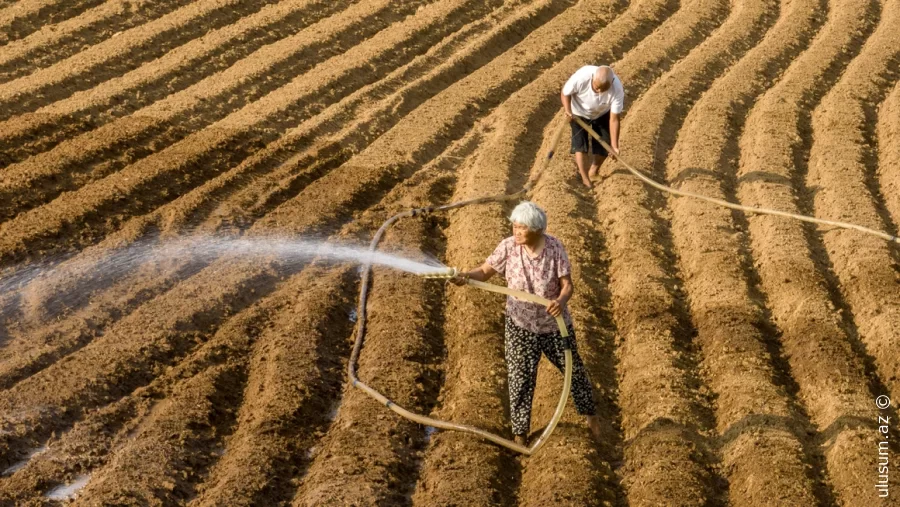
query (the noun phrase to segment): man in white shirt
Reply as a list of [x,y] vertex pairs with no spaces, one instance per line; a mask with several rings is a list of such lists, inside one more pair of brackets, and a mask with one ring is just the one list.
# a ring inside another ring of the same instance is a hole
[[600,166],[608,154],[606,150],[579,125],[574,120],[574,116],[579,117],[604,139],[613,149],[613,156],[618,155],[619,118],[624,108],[624,89],[620,80],[609,66],[583,66],[572,75],[562,88],[561,99],[566,114],[570,119],[572,131],[572,144],[571,153],[575,154],[576,164],[583,182],[586,186],[591,187],[591,178],[595,177]]

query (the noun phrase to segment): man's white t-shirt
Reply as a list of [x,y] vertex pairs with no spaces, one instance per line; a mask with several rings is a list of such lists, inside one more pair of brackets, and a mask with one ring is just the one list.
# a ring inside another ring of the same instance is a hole
[[624,87],[616,74],[610,69],[614,78],[607,92],[597,93],[593,90],[591,83],[594,74],[599,66],[583,66],[572,75],[563,87],[562,94],[571,97],[571,108],[574,115],[594,120],[610,111],[616,114],[621,114],[624,108]]

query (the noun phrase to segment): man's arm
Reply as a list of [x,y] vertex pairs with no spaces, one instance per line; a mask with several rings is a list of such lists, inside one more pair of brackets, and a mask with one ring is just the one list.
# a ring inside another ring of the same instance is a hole
[[610,112],[610,134],[611,146],[617,155],[619,151],[619,142],[620,120],[619,114]]
[[573,116],[571,108],[571,97],[561,93],[560,97],[566,116],[571,120]]
[[556,317],[560,315],[563,309],[572,296],[574,291],[574,286],[571,280],[571,275],[566,275],[560,278],[561,286],[560,296],[549,304],[547,308],[548,313],[554,317]]

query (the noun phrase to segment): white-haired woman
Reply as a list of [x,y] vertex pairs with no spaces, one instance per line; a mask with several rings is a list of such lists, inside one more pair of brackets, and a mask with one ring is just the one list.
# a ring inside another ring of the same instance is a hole
[[572,396],[579,414],[586,416],[588,425],[595,439],[599,439],[600,433],[599,419],[596,415],[591,383],[577,350],[574,331],[567,306],[574,289],[570,274],[571,268],[565,248],[559,240],[545,233],[547,221],[545,212],[532,202],[524,201],[514,208],[510,218],[514,235],[503,240],[479,268],[461,273],[451,281],[462,286],[467,279],[486,281],[498,272],[506,278],[508,287],[537,295],[552,301],[547,307],[508,296],[505,321],[505,357],[507,365],[510,408],[512,427],[516,442],[526,446],[539,359],[543,353],[562,372],[564,368],[564,351],[566,343],[559,330],[555,317],[562,315],[570,335],[568,342],[573,358]]

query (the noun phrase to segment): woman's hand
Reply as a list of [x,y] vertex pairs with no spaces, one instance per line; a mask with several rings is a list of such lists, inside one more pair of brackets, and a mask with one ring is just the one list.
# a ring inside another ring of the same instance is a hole
[[549,314],[555,318],[556,317],[560,316],[564,307],[564,303],[562,303],[558,300],[553,300],[548,304],[546,308]]
[[462,286],[467,284],[470,277],[469,273],[465,272],[464,273],[460,273],[453,277],[448,280],[451,283],[458,286]]

